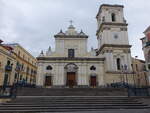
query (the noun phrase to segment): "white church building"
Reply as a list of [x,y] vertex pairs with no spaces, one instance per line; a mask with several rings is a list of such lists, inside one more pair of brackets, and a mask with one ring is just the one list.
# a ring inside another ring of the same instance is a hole
[[96,36],[97,34],[98,48],[96,49],[92,49],[88,53],[87,46],[88,36],[82,31],[78,32],[72,24],[68,28],[66,32],[61,31],[55,35],[55,51],[52,51],[50,47],[45,54],[43,50],[37,58],[38,62],[38,74],[36,80],[36,85],[43,87],[97,87],[106,85],[112,83],[125,81],[123,82],[133,83],[132,75],[131,58],[131,53],[130,51],[131,45],[129,45],[128,37],[127,24],[125,19],[123,10],[124,6],[120,5],[114,5],[102,4],[100,8],[96,17],[98,26]]

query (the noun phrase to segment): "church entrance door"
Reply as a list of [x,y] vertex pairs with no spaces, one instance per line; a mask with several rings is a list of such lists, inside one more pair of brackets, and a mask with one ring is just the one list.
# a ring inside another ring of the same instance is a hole
[[73,88],[76,84],[75,72],[67,72],[67,86],[70,86],[68,87]]
[[46,76],[45,79],[45,86],[51,86],[52,84],[51,79],[52,81],[52,77],[50,76]]
[[96,87],[96,76],[91,76],[90,81],[90,86],[92,87]]

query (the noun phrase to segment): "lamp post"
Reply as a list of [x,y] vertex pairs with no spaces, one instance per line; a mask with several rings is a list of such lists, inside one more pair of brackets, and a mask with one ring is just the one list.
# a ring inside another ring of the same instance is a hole
[[140,82],[141,84],[140,79],[140,75],[138,65],[138,63],[136,63],[137,61],[138,56],[135,56],[135,58],[136,62],[135,60],[136,66],[136,70],[137,82],[137,87],[140,87]]
[[[130,92],[129,94],[130,90],[129,91],[130,88],[128,82],[128,74],[127,76],[128,72],[127,74],[128,68],[127,64],[125,64],[121,66],[123,68],[121,68],[123,73],[125,76],[123,78],[123,84],[124,88],[128,88],[127,89],[128,98],[130,96]],[[125,83],[126,81],[126,85]]]
[[[123,75],[124,73],[123,78],[123,85],[125,85],[125,81],[126,82],[128,86],[128,80],[127,71],[128,67],[127,64],[125,64],[121,66],[123,68],[121,68]],[[124,76],[125,74],[125,78]]]
[[126,82],[128,86],[128,82],[127,69],[128,67],[125,63],[124,67],[126,76]]
[[133,73],[133,82],[134,88],[136,84],[135,81],[135,72],[134,67],[134,63],[132,64],[131,65]]
[[145,86],[148,87],[148,79],[147,81],[148,77],[146,73],[148,73],[148,71],[146,70],[144,70],[145,83]]
[[122,76],[122,71],[121,69],[120,76],[120,83],[124,82],[123,81]]
[[124,66],[122,64],[121,69],[121,70],[123,77],[122,75],[122,80],[123,86],[125,81],[124,78]]
[[17,77],[17,85],[19,82],[20,75],[21,67],[19,63],[18,61],[16,65]]
[[150,64],[148,64],[148,82],[149,80],[148,87],[150,83]]
[[[145,69],[148,74],[144,73],[145,77],[146,86],[147,90],[147,95],[150,96],[149,84],[150,82],[150,64],[148,64],[148,68],[146,69],[145,67]],[[148,80],[147,81],[147,79],[148,79]]]
[[149,77],[150,79],[150,69],[148,72],[148,81],[149,81],[148,85],[149,87],[150,81]]
[[10,75],[12,71],[13,64],[10,64],[10,61],[8,61],[5,67],[5,73],[3,86],[5,87],[5,86],[9,85],[11,75],[10,77]]

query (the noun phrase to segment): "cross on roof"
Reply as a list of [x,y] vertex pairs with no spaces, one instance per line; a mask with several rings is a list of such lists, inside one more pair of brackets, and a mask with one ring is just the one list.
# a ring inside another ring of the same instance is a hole
[[73,21],[71,20],[69,21],[72,26]]

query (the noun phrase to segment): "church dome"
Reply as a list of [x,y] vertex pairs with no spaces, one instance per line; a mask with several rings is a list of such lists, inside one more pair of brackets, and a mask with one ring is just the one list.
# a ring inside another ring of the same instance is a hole
[[71,24],[68,28],[67,32],[66,30],[66,35],[78,35],[77,31],[76,31],[74,26],[72,25]]

